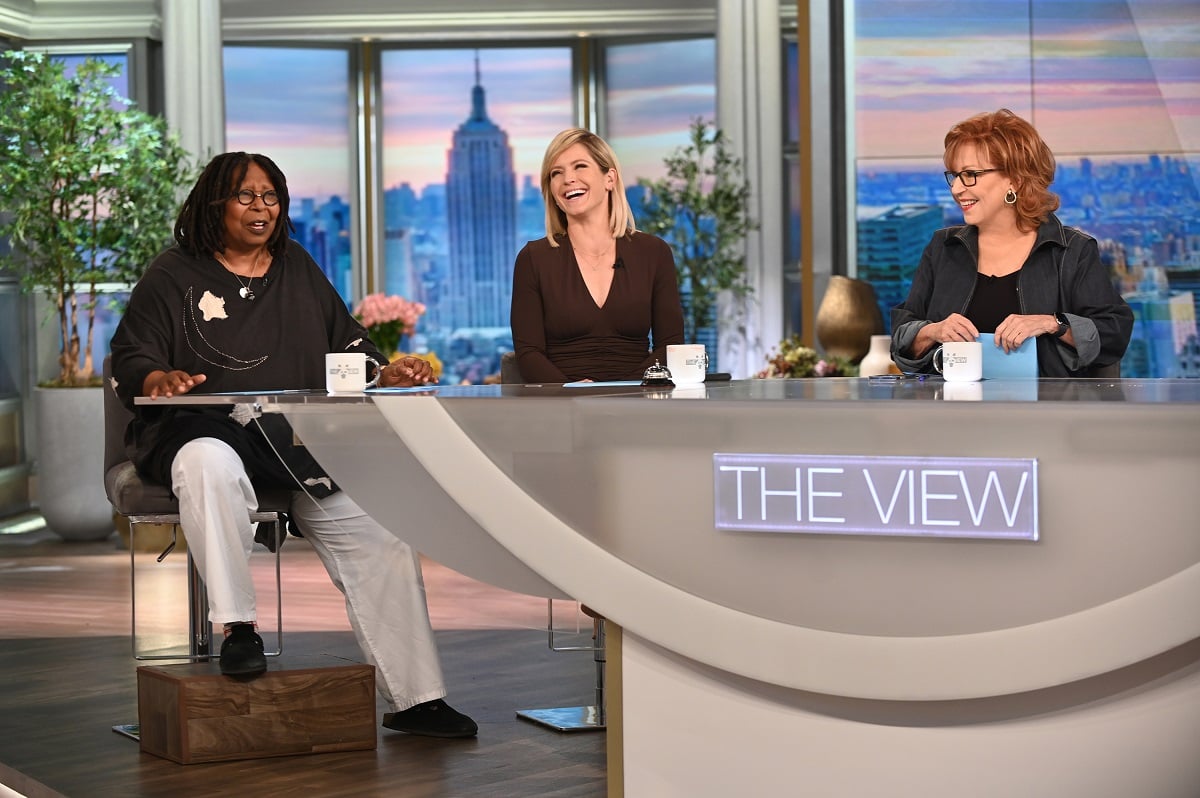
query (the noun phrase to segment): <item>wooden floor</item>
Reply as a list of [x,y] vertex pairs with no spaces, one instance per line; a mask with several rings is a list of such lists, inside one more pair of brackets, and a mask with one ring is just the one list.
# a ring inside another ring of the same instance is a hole
[[[27,796],[164,796],[217,795],[280,796],[538,796],[605,796],[605,735],[599,732],[557,733],[514,717],[518,709],[588,704],[593,702],[594,666],[589,654],[550,652],[545,639],[545,600],[508,593],[473,581],[429,561],[425,565],[426,586],[452,705],[476,719],[481,730],[475,740],[432,740],[380,730],[378,750],[184,766],[140,752],[137,742],[112,732],[113,724],[136,722],[136,663],[130,652],[130,556],[117,537],[100,544],[61,543],[47,532],[0,536],[0,796],[11,795],[5,787]],[[283,549],[284,658],[325,654],[360,662],[341,600],[305,541],[291,539]],[[139,555],[139,641],[160,644],[158,624],[173,624],[183,602],[183,557],[174,553],[160,566]],[[274,589],[273,557],[265,552],[254,557],[260,595]],[[556,626],[575,623],[571,606],[556,601]],[[568,642],[588,644],[586,617],[579,620],[584,636]]]

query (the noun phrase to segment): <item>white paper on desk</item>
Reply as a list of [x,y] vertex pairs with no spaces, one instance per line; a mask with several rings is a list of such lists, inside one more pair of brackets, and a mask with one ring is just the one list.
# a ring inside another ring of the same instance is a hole
[[200,391],[192,392],[188,392],[192,395],[197,396],[202,395],[219,397],[234,396],[269,396],[295,394],[302,394],[313,393],[315,389],[267,389],[265,390],[228,391],[208,393],[206,394]]
[[1036,338],[1032,337],[1026,339],[1017,349],[1007,353],[995,344],[993,333],[985,333],[978,336],[982,346],[982,379],[1035,379],[1039,376],[1037,355]]
[[438,390],[440,386],[433,384],[432,385],[397,387],[369,387],[362,392],[368,394],[379,393],[428,393]]
[[599,382],[585,381],[572,382],[563,384],[563,388],[578,388],[601,387],[630,386],[640,386],[642,383],[636,379],[631,381],[603,381]]

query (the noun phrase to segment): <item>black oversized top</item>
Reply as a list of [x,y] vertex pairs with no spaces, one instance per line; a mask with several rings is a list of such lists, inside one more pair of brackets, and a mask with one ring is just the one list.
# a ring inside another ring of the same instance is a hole
[[657,360],[665,366],[667,345],[684,343],[683,318],[673,257],[669,245],[653,235],[637,232],[616,240],[617,263],[610,292],[603,306],[597,306],[581,275],[568,238],[560,236],[558,247],[551,247],[547,239],[531,240],[518,254],[514,269],[511,321],[515,351],[523,378],[528,381],[561,383],[589,378],[596,381],[641,379],[646,368]]
[[253,302],[238,295],[247,278],[240,280],[209,255],[191,256],[175,245],[159,255],[135,287],[111,343],[114,389],[136,416],[125,436],[130,456],[144,476],[169,485],[170,461],[183,443],[197,437],[217,437],[235,446],[253,472],[253,454],[244,450],[244,429],[229,418],[229,407],[151,407],[133,404],[151,371],[178,369],[208,378],[191,393],[325,388],[324,355],[336,351],[361,351],[383,364],[388,363],[309,254],[297,242],[289,240],[284,254],[273,261],[264,276],[252,280]]

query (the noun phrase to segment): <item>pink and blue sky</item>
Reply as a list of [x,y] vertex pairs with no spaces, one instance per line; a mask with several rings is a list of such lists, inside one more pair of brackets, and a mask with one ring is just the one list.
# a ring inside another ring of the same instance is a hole
[[[856,0],[854,53],[856,157],[882,163],[923,162],[940,159],[942,136],[953,123],[981,111],[1007,107],[1033,121],[1061,160],[1085,155],[1093,158],[1200,153],[1200,0],[904,0]],[[295,194],[320,198],[349,192],[356,106],[348,55],[344,49],[229,47],[226,51],[228,146],[271,153],[289,176]],[[696,114],[711,118],[715,106],[712,40],[619,45],[609,49],[605,106],[608,136],[619,155],[628,181],[660,174],[661,158],[682,142],[688,121]],[[473,49],[401,48],[382,52],[383,185],[443,183],[452,131],[468,117],[475,78]],[[546,142],[575,119],[570,48],[558,47],[484,47],[479,52],[489,117],[509,133],[518,174],[536,177]]]
[[990,0],[986,3],[921,0],[858,0],[856,4],[856,145],[859,157],[890,159],[941,156],[943,134],[953,123],[977,113],[1005,106],[1033,122],[1059,157],[1185,153],[1200,152],[1200,0]]
[[[348,56],[342,49],[234,48],[225,49],[227,146],[271,154],[288,176],[293,193],[321,198],[348,192],[353,133],[348,120],[355,118]],[[626,178],[660,176],[662,158],[686,141],[687,126],[695,115],[711,119],[715,113],[714,44],[708,40],[619,46],[609,49],[606,102],[611,142],[618,152]],[[445,182],[447,156],[454,130],[469,117],[475,77],[474,49],[410,49],[385,50],[380,67],[384,186],[390,188],[406,182],[417,188]],[[517,173],[537,178],[544,149],[557,132],[576,123],[570,47],[483,48],[478,51],[488,117],[508,133]],[[272,62],[271,72],[289,75],[287,80],[258,84],[264,58]]]

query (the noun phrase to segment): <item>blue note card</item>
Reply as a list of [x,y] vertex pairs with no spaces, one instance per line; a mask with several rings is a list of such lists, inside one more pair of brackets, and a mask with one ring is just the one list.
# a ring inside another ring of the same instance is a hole
[[1007,353],[995,344],[993,333],[985,333],[978,336],[982,346],[982,379],[1035,379],[1039,377],[1037,355],[1036,338],[1031,337],[1025,340],[1017,350]]

